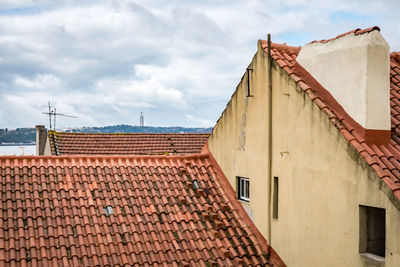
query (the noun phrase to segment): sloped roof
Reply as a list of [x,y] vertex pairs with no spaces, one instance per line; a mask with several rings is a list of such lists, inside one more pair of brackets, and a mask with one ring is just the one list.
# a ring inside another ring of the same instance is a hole
[[255,266],[285,266],[273,250],[268,256],[268,245],[235,198],[234,191],[211,155],[199,154],[190,156],[100,156],[0,157],[0,194],[1,198],[0,217],[0,265],[65,266],[150,266],[236,266],[241,264]]
[[139,155],[188,154],[200,153],[202,148],[209,137],[209,133],[118,133],[79,133],[59,132],[49,131],[49,138],[52,155],[112,155]]
[[[395,197],[400,201],[400,97],[400,53],[392,52],[390,58],[390,87],[391,123],[391,139],[389,144],[368,144],[364,138],[358,134],[357,127],[359,127],[330,94],[321,86],[314,86],[319,83],[298,65],[296,59],[301,47],[294,47],[281,44],[271,43],[271,56],[280,67],[287,72],[290,76],[304,91],[319,108],[326,113],[328,117],[338,130],[346,139],[358,152],[363,159],[375,170],[377,174],[388,186],[392,191]],[[358,35],[379,29],[377,26],[362,30],[358,29],[339,35],[335,38],[317,42],[327,42],[351,33]],[[262,40],[262,45],[266,52],[268,48],[267,41]]]

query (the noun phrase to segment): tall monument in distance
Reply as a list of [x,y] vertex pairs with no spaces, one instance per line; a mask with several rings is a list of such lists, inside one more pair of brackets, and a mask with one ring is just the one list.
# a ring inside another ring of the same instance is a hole
[[144,126],[144,119],[143,112],[141,112],[140,119],[140,126]]

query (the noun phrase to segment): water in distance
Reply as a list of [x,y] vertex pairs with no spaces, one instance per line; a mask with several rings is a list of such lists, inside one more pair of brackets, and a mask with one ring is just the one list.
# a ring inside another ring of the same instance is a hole
[[0,156],[7,155],[15,155],[19,156],[24,154],[25,155],[36,155],[36,145],[0,145]]

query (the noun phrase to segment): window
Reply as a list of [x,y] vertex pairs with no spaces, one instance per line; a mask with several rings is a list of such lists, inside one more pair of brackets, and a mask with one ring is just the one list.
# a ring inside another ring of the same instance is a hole
[[249,67],[249,68],[246,69],[247,73],[247,97],[253,97],[253,95],[251,95],[250,86],[251,86],[250,81],[250,71],[252,74],[253,70],[253,69]]
[[273,217],[274,219],[278,219],[278,202],[279,184],[279,179],[278,177],[274,177],[273,197]]
[[360,253],[368,253],[376,255],[381,257],[385,257],[385,209],[366,206],[359,205],[360,235],[360,240],[359,247]]
[[249,187],[250,183],[248,178],[241,177],[237,177],[237,187],[238,199],[245,201],[249,201],[249,192],[250,194]]

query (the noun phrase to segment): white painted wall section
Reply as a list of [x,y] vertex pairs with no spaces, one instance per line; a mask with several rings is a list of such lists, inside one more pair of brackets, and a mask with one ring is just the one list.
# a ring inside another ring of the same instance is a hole
[[356,35],[352,33],[325,43],[311,43],[304,46],[300,51],[297,62],[315,78],[323,87],[329,91],[332,95],[353,119],[366,129],[381,130],[390,130],[391,125],[390,114],[390,51],[389,46],[378,30]]

